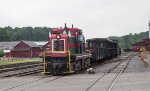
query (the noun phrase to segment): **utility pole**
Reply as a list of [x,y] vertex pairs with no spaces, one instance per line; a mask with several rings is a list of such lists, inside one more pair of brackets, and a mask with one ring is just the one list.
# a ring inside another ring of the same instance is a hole
[[150,37],[150,19],[149,22],[148,26],[149,24],[149,39]]

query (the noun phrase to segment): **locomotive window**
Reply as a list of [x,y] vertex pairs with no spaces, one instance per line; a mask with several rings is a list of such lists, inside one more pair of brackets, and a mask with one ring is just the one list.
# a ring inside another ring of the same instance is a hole
[[63,34],[60,32],[53,32],[53,34]]
[[90,41],[89,46],[90,47],[92,47],[92,43]]
[[53,39],[52,42],[52,51],[55,52],[64,52],[65,50],[65,44],[64,39],[60,40],[57,40]]
[[103,43],[101,41],[101,47],[103,47]]

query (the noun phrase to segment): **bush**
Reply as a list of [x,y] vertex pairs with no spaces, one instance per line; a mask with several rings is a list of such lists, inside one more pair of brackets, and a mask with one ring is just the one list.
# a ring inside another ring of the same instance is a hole
[[4,55],[4,51],[2,50],[0,50],[0,57],[3,57]]

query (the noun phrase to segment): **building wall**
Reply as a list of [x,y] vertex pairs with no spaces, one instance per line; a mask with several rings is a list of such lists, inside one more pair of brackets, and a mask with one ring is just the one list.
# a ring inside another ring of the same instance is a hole
[[31,57],[39,57],[40,52],[41,52],[39,47],[34,47],[31,49],[30,50],[31,53],[29,53],[33,56]]
[[150,43],[148,43],[147,46],[147,51],[150,51]]
[[150,51],[150,39],[145,39],[142,41],[132,45],[132,51],[135,52],[140,52],[140,48],[143,46],[145,46],[147,51]]
[[30,48],[29,50],[19,51],[11,51],[11,56],[14,57],[38,57],[40,53],[40,48],[36,47],[32,47],[34,48]]
[[11,51],[12,58],[13,57],[30,57],[30,53],[29,50],[25,50],[27,51]]
[[140,45],[132,45],[132,51],[135,52],[139,52],[141,47]]

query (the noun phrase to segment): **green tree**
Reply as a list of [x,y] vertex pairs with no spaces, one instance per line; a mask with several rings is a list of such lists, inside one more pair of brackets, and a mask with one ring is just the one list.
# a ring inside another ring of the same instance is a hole
[[7,34],[7,30],[6,32],[3,28],[0,28],[0,41],[10,41],[10,38],[8,32]]
[[131,48],[131,45],[138,42],[142,41],[144,39],[148,38],[148,36],[149,32],[147,30],[146,32],[142,32],[138,34],[136,32],[135,34],[129,33],[129,35],[121,36],[120,37],[114,36],[107,37],[110,39],[114,39],[119,41],[119,46],[124,49],[129,48]]
[[4,55],[4,51],[2,50],[0,50],[0,57],[3,57]]

